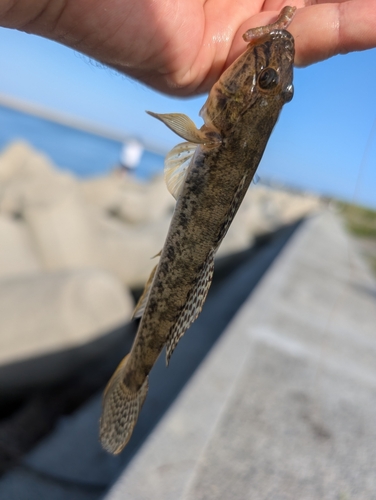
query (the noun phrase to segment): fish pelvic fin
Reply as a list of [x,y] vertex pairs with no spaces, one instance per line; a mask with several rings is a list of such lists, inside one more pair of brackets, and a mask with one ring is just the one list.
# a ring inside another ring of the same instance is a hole
[[215,249],[209,253],[208,257],[203,266],[198,277],[196,284],[189,294],[188,299],[169,335],[166,345],[166,364],[168,365],[172,354],[178,343],[185,333],[186,331],[197,318],[201,311],[211,284],[214,270],[214,263]]
[[100,440],[104,449],[110,453],[115,454],[119,454],[127,444],[131,436],[148,391],[148,379],[146,378],[140,389],[135,392],[131,391],[123,382],[123,374],[129,354],[122,361],[107,385],[104,393],[102,415],[100,421]]
[[190,142],[185,142],[177,145],[168,153],[165,159],[164,176],[167,187],[169,191],[177,201],[185,181],[189,166],[197,148],[197,144]]

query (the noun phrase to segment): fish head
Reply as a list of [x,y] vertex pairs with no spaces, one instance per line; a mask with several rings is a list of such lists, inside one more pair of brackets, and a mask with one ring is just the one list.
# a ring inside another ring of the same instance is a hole
[[292,35],[287,30],[274,30],[251,41],[246,50],[222,75],[211,91],[207,100],[200,113],[206,124],[213,126],[225,135],[238,125],[243,116],[251,111],[253,118],[276,114],[278,115],[283,105],[291,100],[293,96],[293,80],[294,40]]

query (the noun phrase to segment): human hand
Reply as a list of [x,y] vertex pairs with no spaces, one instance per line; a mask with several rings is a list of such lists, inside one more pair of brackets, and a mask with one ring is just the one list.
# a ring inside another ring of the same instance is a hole
[[319,0],[306,1],[256,0],[62,0],[9,0],[0,2],[0,25],[47,37],[64,44],[122,72],[135,78],[160,91],[174,95],[186,96],[208,91],[221,74],[247,47],[241,36],[249,28],[263,25],[273,22],[284,5],[295,5],[299,8],[288,30],[294,35],[296,44],[296,65],[303,66],[325,59],[336,54],[376,47],[376,2],[372,0],[356,0],[324,3]]

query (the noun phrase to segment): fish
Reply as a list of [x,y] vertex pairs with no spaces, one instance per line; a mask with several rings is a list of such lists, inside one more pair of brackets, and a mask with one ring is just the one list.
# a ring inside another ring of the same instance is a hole
[[148,112],[161,121],[185,141],[174,147],[167,155],[165,161],[165,178],[167,187],[177,201],[166,239],[157,264],[153,270],[134,313],[134,318],[141,318],[136,336],[130,352],[121,362],[104,391],[102,414],[100,422],[100,438],[103,448],[114,455],[120,453],[129,441],[148,391],[148,375],[165,346],[167,364],[180,339],[201,312],[213,277],[215,255],[250,185],[283,105],[293,98],[294,38],[286,29],[294,16],[295,7],[284,7],[275,23],[247,31],[242,38],[249,43],[245,51],[222,74],[212,88],[200,114],[205,123],[199,130],[188,116],[177,113],[160,114]]

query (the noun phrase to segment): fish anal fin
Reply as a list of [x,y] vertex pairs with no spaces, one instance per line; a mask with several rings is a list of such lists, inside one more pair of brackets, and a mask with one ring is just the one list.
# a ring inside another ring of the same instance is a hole
[[158,253],[151,257],[151,259],[153,259],[157,257],[160,257],[162,253],[162,248]]
[[148,300],[152,284],[157,267],[157,264],[153,269],[147,281],[143,292],[134,310],[132,317],[132,319],[140,318],[143,314]]
[[190,293],[187,301],[169,335],[166,345],[166,364],[168,365],[171,356],[179,341],[193,322],[197,319],[201,311],[211,284],[214,270],[214,259],[215,251],[213,250],[209,255],[200,273],[196,284]]

